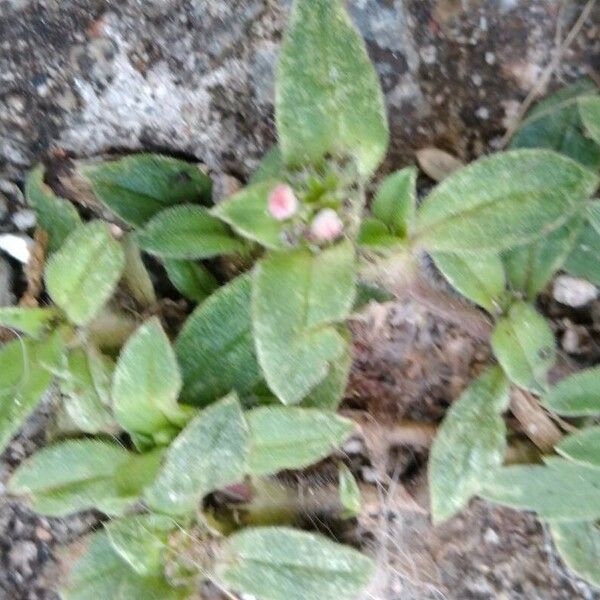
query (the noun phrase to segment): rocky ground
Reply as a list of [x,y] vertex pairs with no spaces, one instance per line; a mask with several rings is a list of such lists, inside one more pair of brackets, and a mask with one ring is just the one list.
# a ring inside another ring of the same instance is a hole
[[[159,150],[205,162],[213,171],[245,179],[275,138],[272,116],[273,71],[289,0],[118,0],[0,0],[0,231],[28,230],[32,227],[18,188],[27,169],[47,154],[87,157],[103,153],[144,149]],[[525,96],[532,90],[584,3],[535,0],[353,0],[349,5],[384,83],[393,141],[384,171],[413,162],[416,149],[434,145],[467,160],[499,145],[502,134],[513,121]],[[377,518],[378,532],[389,542],[381,555],[382,579],[371,596],[383,599],[593,599],[600,595],[567,574],[553,552],[548,536],[531,516],[478,504],[442,528],[432,529],[425,515],[393,509],[386,519]],[[372,410],[436,421],[486,355],[487,349],[457,329],[441,323],[415,305],[395,305],[356,331],[357,359],[349,403],[366,403]],[[62,521],[34,517],[27,509],[1,496],[5,475],[43,439],[45,418],[42,410],[0,459],[0,600],[55,599],[56,573],[53,566],[57,546],[74,541],[96,521],[92,514]],[[568,312],[551,301],[548,305],[565,351],[586,361],[597,360],[596,321],[600,305],[591,299],[585,307]],[[600,5],[596,6],[553,74],[551,87],[600,70]],[[19,265],[0,255],[0,304],[10,304],[22,289]],[[396,472],[418,491],[425,457],[406,451],[394,454]]]

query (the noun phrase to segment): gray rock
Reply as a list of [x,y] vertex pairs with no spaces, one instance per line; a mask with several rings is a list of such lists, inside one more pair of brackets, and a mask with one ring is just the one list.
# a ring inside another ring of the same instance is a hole
[[555,280],[553,284],[553,298],[562,304],[576,308],[584,306],[588,304],[598,296],[598,289],[593,284],[586,280],[568,275],[560,275]]
[[0,255],[0,306],[9,306],[14,304],[15,299],[12,290],[12,270],[10,264]]

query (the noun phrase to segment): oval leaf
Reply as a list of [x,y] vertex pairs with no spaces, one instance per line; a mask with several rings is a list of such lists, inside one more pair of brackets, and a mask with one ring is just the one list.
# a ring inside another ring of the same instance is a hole
[[185,297],[196,302],[201,302],[205,299],[219,287],[218,282],[212,273],[205,267],[202,264],[187,260],[169,259],[165,259],[163,263],[167,272],[169,279],[176,289]]
[[451,406],[436,436],[430,453],[428,474],[431,499],[432,516],[434,523],[439,523],[451,517],[466,506],[471,497],[478,494],[490,472],[502,464],[506,445],[506,428],[501,414],[507,409],[509,394],[509,387],[507,379],[498,367],[493,367],[475,380]]
[[600,366],[581,371],[563,379],[546,394],[543,399],[544,405],[551,410],[564,416],[591,416],[600,414]]
[[415,237],[429,251],[469,252],[474,253],[497,251],[521,244],[542,236],[559,227],[580,208],[582,201],[590,197],[598,185],[598,177],[574,161],[550,151],[540,150],[516,150],[485,157],[452,174],[434,189],[424,201],[417,212]]
[[0,307],[0,326],[21,332],[33,337],[38,337],[49,330],[57,316],[56,310],[49,308],[33,308],[11,307]]
[[48,244],[49,253],[58,250],[70,233],[82,223],[76,208],[68,201],[55,195],[53,191],[44,183],[44,169],[41,165],[34,169],[28,174],[25,184],[25,193],[28,203],[36,213],[37,221],[37,226],[47,232],[49,237]]
[[554,522],[549,525],[558,552],[565,563],[575,574],[593,585],[600,587],[600,530],[597,524],[586,521],[574,523],[558,523]]
[[524,302],[516,302],[511,307],[507,316],[498,320],[491,337],[491,345],[496,357],[511,380],[519,386],[537,393],[542,392],[546,385],[547,373],[555,362],[556,352],[554,335],[547,322],[531,305]]
[[262,528],[248,528],[228,538],[224,558],[218,567],[218,573],[227,586],[237,591],[252,595],[263,600],[339,600],[355,598],[367,586],[374,572],[374,564],[370,559],[350,547],[337,544],[321,536],[287,528],[266,527]]
[[184,259],[201,259],[239,252],[244,250],[246,244],[235,238],[222,221],[213,216],[204,207],[189,205],[181,205],[163,211],[154,216],[137,235],[137,240],[142,250],[161,257]]
[[383,96],[376,72],[369,60],[363,41],[353,26],[340,0],[296,0],[289,19],[287,31],[280,53],[276,86],[276,120],[280,146],[285,162],[294,167],[307,162],[318,162],[327,154],[342,156],[354,156],[360,175],[366,178],[375,170],[385,155],[388,142],[388,131]]
[[520,466],[501,468],[490,474],[480,495],[487,499],[518,509],[536,511],[541,518],[560,521],[574,521],[600,518],[600,469],[588,467],[557,458],[545,466]]
[[80,167],[81,174],[90,184],[94,193],[100,201],[125,222],[134,226],[141,226],[159,212],[175,204],[188,203],[210,204],[212,182],[197,166],[183,161],[160,155],[142,153],[117,160],[88,165]]
[[570,254],[564,264],[564,270],[574,276],[584,278],[595,284],[600,286],[600,262],[597,260],[600,255],[600,234],[591,222],[584,226],[579,235]]
[[345,320],[351,311],[355,292],[355,273],[354,254],[351,244],[344,242],[314,255],[308,249],[268,256],[257,264],[254,275],[253,306],[254,333],[258,359],[270,388],[284,404],[297,404],[319,383],[326,377],[330,363],[341,356],[346,346],[345,340],[331,324]]
[[177,401],[182,384],[179,370],[174,351],[157,317],[143,324],[127,342],[120,354],[114,374],[112,393],[115,417],[120,425],[129,432],[149,436],[160,437],[162,432],[168,437],[171,432],[175,432],[189,420],[190,416],[189,408],[178,405]]
[[579,98],[579,109],[581,118],[584,126],[587,132],[592,139],[598,146],[598,153],[600,150],[600,96],[590,96],[588,97]]
[[600,467],[600,426],[589,427],[563,438],[556,448],[557,452],[563,456],[573,461],[591,466],[595,466]]
[[47,289],[54,302],[64,311],[72,322],[77,325],[84,325],[96,316],[113,293],[121,276],[125,263],[124,253],[119,243],[112,238],[106,225],[98,220],[80,227],[71,233],[61,248],[51,258],[46,267],[45,280]]
[[216,489],[241,481],[247,469],[248,442],[248,428],[238,400],[234,395],[230,395],[200,412],[186,427],[169,447],[164,463],[155,482],[146,493],[145,498],[149,506],[158,512],[179,516],[194,514],[202,497]]
[[499,301],[505,290],[505,275],[503,263],[497,255],[492,254],[475,257],[445,253],[433,253],[432,257],[436,265],[451,285],[464,296],[492,313],[498,309]]
[[315,463],[329,455],[333,450],[341,445],[353,431],[353,423],[334,414],[313,409],[276,406],[267,406],[254,409],[245,414],[250,432],[250,444],[249,465],[250,473],[257,475],[273,474],[285,469],[300,469]]
[[361,511],[361,493],[357,482],[349,468],[344,464],[340,462],[338,474],[340,502],[344,510],[342,514],[343,518],[353,518],[359,515]]
[[399,236],[406,236],[413,224],[416,204],[416,186],[417,170],[413,167],[407,167],[386,177],[380,185],[377,191],[371,207],[371,212],[378,220],[382,222],[395,234]]
[[176,341],[175,348],[183,377],[184,385],[181,396],[182,401],[194,405],[205,405],[223,396],[233,389],[241,395],[251,391],[262,378],[255,354],[250,311],[251,305],[251,280],[248,275],[244,275],[223,286],[196,309],[187,320]]

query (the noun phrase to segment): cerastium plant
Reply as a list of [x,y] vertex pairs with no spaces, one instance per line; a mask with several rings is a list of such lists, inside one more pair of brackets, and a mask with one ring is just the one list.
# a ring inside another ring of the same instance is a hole
[[[166,157],[142,154],[103,163],[76,163],[74,176],[86,211],[107,218],[83,223],[77,209],[46,186],[41,166],[29,175],[25,193],[49,239],[45,281],[48,307],[0,309],[0,324],[23,334],[0,348],[0,445],[4,448],[53,383],[61,390],[53,442],[17,467],[8,484],[9,493],[25,496],[37,512],[58,517],[93,507],[110,517],[65,578],[63,598],[190,598],[204,578],[233,593],[246,593],[263,600],[353,598],[370,582],[373,561],[359,552],[314,533],[289,527],[290,491],[276,486],[273,476],[284,470],[300,470],[325,458],[355,430],[354,423],[335,414],[350,371],[351,347],[347,321],[360,304],[365,281],[401,294],[407,289],[428,302],[435,296],[419,276],[419,257],[426,250],[455,289],[487,312],[466,311],[488,333],[497,362],[476,379],[450,409],[433,446],[429,470],[433,521],[449,519],[475,495],[535,511],[549,522],[565,561],[579,574],[600,584],[600,435],[593,421],[600,413],[600,369],[574,374],[549,390],[548,375],[556,356],[553,332],[532,302],[563,263],[582,275],[595,266],[586,254],[600,232],[600,211],[591,198],[598,186],[599,98],[589,86],[533,114],[514,140],[515,149],[489,156],[451,174],[416,205],[416,168],[407,168],[390,175],[379,186],[365,217],[366,189],[388,146],[388,131],[381,88],[363,44],[339,0],[295,0],[280,55],[275,98],[278,142],[246,187],[213,207],[210,180],[195,166]],[[509,387],[573,421],[581,430],[563,439],[541,465],[504,467]],[[198,304],[180,329],[165,300],[158,298],[145,264],[162,265],[176,290]],[[345,517],[359,511],[359,489],[347,467],[340,466],[340,503]]]

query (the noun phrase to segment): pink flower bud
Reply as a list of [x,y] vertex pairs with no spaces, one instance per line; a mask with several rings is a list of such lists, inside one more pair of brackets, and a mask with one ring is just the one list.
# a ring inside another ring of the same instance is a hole
[[271,192],[268,198],[268,208],[270,213],[276,220],[281,221],[286,220],[293,216],[298,211],[298,202],[293,190],[290,186],[283,184],[278,184]]
[[330,208],[325,208],[317,213],[310,226],[310,234],[313,239],[317,241],[332,241],[339,237],[343,230],[343,224],[336,211]]

